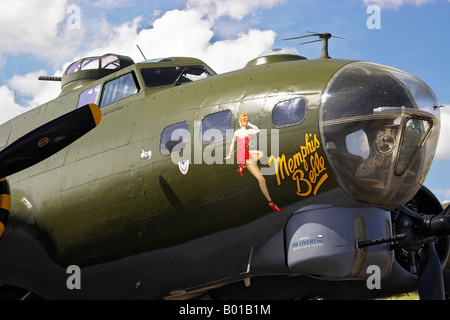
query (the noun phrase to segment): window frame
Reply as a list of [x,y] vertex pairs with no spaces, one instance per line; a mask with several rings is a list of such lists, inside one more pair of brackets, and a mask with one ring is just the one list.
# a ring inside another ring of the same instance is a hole
[[[123,100],[135,95],[141,91],[140,84],[136,76],[134,71],[130,71],[104,83],[103,82],[101,96],[99,100],[99,107],[102,108],[109,106],[115,103]],[[107,93],[109,84],[120,81],[123,78],[130,75],[133,80],[135,87],[135,92],[129,94],[118,99],[112,99],[113,101],[103,105],[103,101]]]

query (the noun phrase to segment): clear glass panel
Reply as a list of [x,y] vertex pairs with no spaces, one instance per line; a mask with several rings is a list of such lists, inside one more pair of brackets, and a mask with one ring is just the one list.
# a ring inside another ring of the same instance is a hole
[[161,137],[160,148],[162,154],[167,155],[174,152],[179,152],[184,149],[188,142],[189,138],[189,125],[186,121],[172,125],[168,126],[162,133]]
[[224,140],[227,138],[227,134],[231,133],[232,112],[228,110],[208,115],[203,119],[201,127],[201,140],[203,144],[207,144],[215,142]]
[[180,80],[182,82],[192,82],[205,79],[211,76],[212,76],[204,67],[200,66],[188,66],[190,67],[186,67]]
[[426,137],[432,125],[430,121],[418,119],[409,119],[406,123],[400,149],[396,170],[396,174],[401,174],[404,172]]
[[364,159],[368,158],[370,154],[370,147],[368,141],[368,139],[366,133],[362,130],[358,130],[358,131],[348,134],[345,139],[346,139],[346,143],[349,153],[360,156]]
[[167,67],[163,68],[145,68],[141,69],[141,74],[144,80],[146,87],[154,87],[174,84],[179,77],[180,77],[183,70],[178,67]]
[[77,72],[80,66],[80,62],[82,61],[77,61],[73,63],[68,67],[68,68],[66,72],[66,75],[76,72]]
[[138,92],[138,87],[132,74],[133,73],[129,73],[116,79],[106,83],[104,86],[101,103],[100,106],[103,107],[123,99]]
[[167,85],[180,84],[201,80],[211,76],[211,75],[207,70],[200,66],[181,66],[179,67],[148,68],[141,69],[141,73],[147,88],[155,87]]
[[291,100],[285,101],[278,104],[274,107],[272,115],[272,119],[275,126],[280,127],[296,124],[300,123],[306,116],[306,101],[303,97]]
[[435,96],[433,92],[423,81],[418,78],[400,70],[389,68],[389,72],[399,80],[403,85],[406,90],[416,102],[418,107],[422,110],[434,115],[434,116],[439,117],[439,108],[433,108],[437,105],[437,101]]
[[88,58],[84,59],[81,66],[81,70],[87,70],[98,69],[99,67],[99,58],[97,57],[91,57],[93,58]]
[[87,104],[93,103],[97,105],[98,103],[101,85],[97,85],[97,86],[84,90],[80,95],[78,103],[77,108],[81,107]]
[[384,205],[400,205],[411,199],[424,181],[435,152],[439,133],[439,111],[431,106],[438,105],[434,94],[424,82],[414,76],[399,70],[371,63],[358,62],[349,64],[336,73],[330,82],[322,97],[321,116],[320,127],[327,157],[341,187],[354,199],[368,203]]
[[120,67],[120,61],[118,57],[114,55],[107,55],[102,57],[101,56],[101,61],[102,69],[119,69]]

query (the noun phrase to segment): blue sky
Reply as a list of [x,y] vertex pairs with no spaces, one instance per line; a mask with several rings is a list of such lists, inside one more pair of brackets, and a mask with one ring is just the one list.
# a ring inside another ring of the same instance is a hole
[[[44,1],[26,0],[10,1],[0,0],[0,114],[0,124],[59,95],[59,84],[37,81],[37,76],[43,74],[60,76],[63,70],[70,62],[82,57],[113,52],[130,56],[136,61],[143,60],[135,44],[140,45],[147,58],[181,55],[199,57],[220,73],[243,67],[247,61],[272,47],[285,47],[297,50],[301,54],[309,58],[317,58],[320,52],[320,43],[300,47],[296,41],[286,42],[281,39],[305,34],[309,31],[320,32],[329,32],[346,39],[332,39],[330,43],[330,56],[334,58],[357,59],[389,65],[409,72],[421,78],[432,88],[441,104],[449,106],[442,109],[442,130],[436,158],[425,183],[442,202],[450,199],[450,149],[445,147],[450,138],[450,64],[448,60],[450,55],[450,28],[448,22],[450,11],[450,0],[338,0],[334,1],[312,0],[154,0],[150,1],[126,0],[102,0],[98,1],[78,0],[48,0]],[[380,29],[369,29],[367,23],[374,12],[367,12],[369,5],[376,5],[380,8],[379,23]]]

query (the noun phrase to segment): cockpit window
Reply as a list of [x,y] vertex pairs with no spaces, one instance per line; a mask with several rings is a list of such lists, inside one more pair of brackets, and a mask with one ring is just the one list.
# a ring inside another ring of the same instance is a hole
[[79,71],[86,70],[94,70],[105,69],[113,71],[121,69],[134,63],[129,57],[115,55],[111,54],[109,54],[99,57],[90,57],[81,59],[72,63],[66,70],[65,75],[68,75]]
[[82,91],[79,97],[77,108],[84,106],[84,105],[92,103],[97,105],[98,103],[100,92],[101,86],[100,84]]
[[89,70],[98,69],[99,65],[99,58],[97,57],[91,57],[93,58],[88,58],[84,59],[81,65],[81,70]]
[[147,88],[169,85],[177,84],[177,85],[185,83],[199,80],[207,78],[211,75],[206,69],[200,66],[183,66],[179,67],[172,67],[150,68],[145,68],[141,69],[141,73]]
[[81,61],[79,61],[81,60],[77,61],[71,64],[68,68],[66,72],[66,75],[73,73],[78,71],[80,66]]
[[101,57],[101,68],[104,69],[120,69],[120,61],[118,56],[114,55],[106,55]]
[[146,87],[154,87],[174,84],[177,79],[181,76],[181,70],[177,67],[167,67],[163,68],[147,68],[141,69],[141,73],[145,82]]
[[136,93],[140,90],[135,79],[132,72],[111,81],[107,82],[104,86],[100,106],[101,108],[123,99]]

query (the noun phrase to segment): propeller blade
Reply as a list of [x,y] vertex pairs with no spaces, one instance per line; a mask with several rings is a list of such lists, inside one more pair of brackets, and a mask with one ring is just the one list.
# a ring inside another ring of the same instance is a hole
[[47,123],[23,136],[11,144],[0,152],[0,177],[6,177],[29,167],[51,156],[67,146],[97,126],[101,119],[101,112],[98,106],[94,104],[88,104]]
[[434,241],[424,246],[424,251],[419,263],[419,270],[418,281],[419,295],[420,299],[425,300],[445,300],[444,284],[442,270],[440,260],[436,251]]

